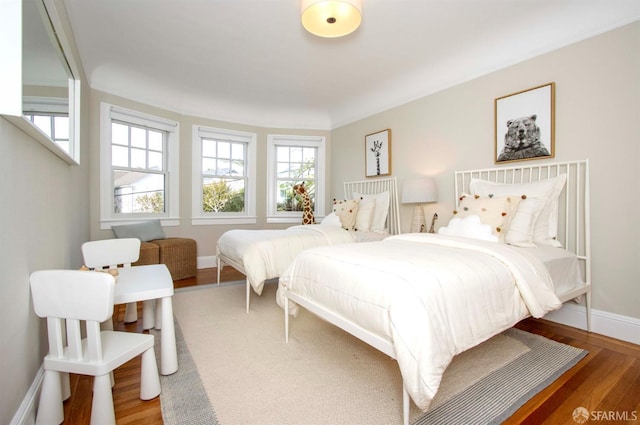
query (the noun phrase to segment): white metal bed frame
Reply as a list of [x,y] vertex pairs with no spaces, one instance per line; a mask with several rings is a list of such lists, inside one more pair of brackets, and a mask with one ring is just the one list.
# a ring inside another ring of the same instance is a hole
[[536,182],[555,177],[562,174],[566,174],[567,180],[564,188],[559,197],[558,232],[558,239],[565,249],[575,254],[581,263],[581,270],[585,285],[575,289],[565,294],[561,294],[560,299],[563,303],[585,294],[587,331],[591,331],[591,267],[589,166],[588,159],[575,161],[547,163],[534,165],[491,168],[476,170],[455,172],[455,187],[456,203],[463,192],[468,192],[469,183],[472,178],[507,184]]
[[[454,172],[456,200],[467,187],[472,177],[500,183],[518,183],[539,181],[551,178],[561,174],[567,174],[567,181],[559,200],[559,232],[563,229],[563,235],[559,239],[565,249],[576,254],[583,263],[584,281],[585,285],[559,297],[563,303],[581,295],[586,295],[587,311],[587,328],[590,332],[591,314],[590,290],[591,286],[591,273],[589,181],[588,160],[507,167],[501,167]],[[285,342],[289,341],[289,299],[325,320],[342,329],[394,359],[396,355],[392,342],[364,328],[345,317],[336,314],[328,308],[287,290],[285,287],[280,287],[284,296],[285,332]],[[403,425],[409,425],[409,416],[410,398],[403,383]]]
[[[347,182],[344,183],[344,191],[345,199],[354,199],[353,193],[372,195],[380,194],[388,190],[389,194],[389,204],[386,224],[389,234],[394,235],[401,233],[397,181],[396,177],[389,177],[359,181]],[[243,264],[228,257],[221,253],[218,246],[216,246],[217,270],[217,284],[220,285],[220,279],[221,269],[224,264],[228,265],[246,276],[246,273]],[[246,279],[246,310],[249,314],[250,302],[251,286],[248,279]]]

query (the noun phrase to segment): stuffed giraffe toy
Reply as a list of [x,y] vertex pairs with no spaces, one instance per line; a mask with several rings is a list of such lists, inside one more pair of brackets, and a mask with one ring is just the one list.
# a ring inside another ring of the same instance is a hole
[[302,204],[303,210],[302,221],[302,225],[315,224],[315,220],[312,208],[311,207],[311,201],[309,196],[304,186],[304,182],[294,185],[293,190],[295,194],[299,194],[302,198]]

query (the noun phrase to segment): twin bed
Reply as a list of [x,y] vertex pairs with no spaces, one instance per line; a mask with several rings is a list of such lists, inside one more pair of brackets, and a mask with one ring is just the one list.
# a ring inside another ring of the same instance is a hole
[[409,234],[392,236],[377,242],[316,247],[301,252],[280,276],[277,301],[285,309],[285,334],[288,341],[290,316],[301,306],[350,333],[397,360],[403,380],[403,421],[408,424],[409,396],[421,410],[427,410],[438,388],[444,371],[454,356],[509,328],[527,316],[540,317],[577,297],[585,296],[587,308],[587,328],[590,329],[590,288],[591,280],[589,214],[589,184],[588,161],[565,162],[455,172],[456,215],[438,234]]
[[[352,225],[343,226],[340,218],[333,213],[326,217],[321,224],[293,226],[287,229],[275,230],[232,230],[225,232],[217,242],[217,258],[218,284],[220,281],[220,272],[226,264],[246,275],[246,308],[249,313],[251,289],[259,295],[261,294],[265,281],[280,277],[299,253],[313,247],[380,240],[390,235],[400,234],[399,208],[397,184],[396,178],[382,178],[363,181],[345,182],[344,187],[345,200],[356,202],[357,206],[354,210]],[[345,230],[345,227],[356,227],[358,230]]]

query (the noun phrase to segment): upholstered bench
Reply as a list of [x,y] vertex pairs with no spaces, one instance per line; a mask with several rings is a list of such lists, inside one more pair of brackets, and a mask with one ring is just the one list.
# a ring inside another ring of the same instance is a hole
[[126,225],[112,226],[114,233],[117,238],[137,238],[141,240],[140,255],[139,260],[132,265],[165,264],[169,270],[173,280],[178,280],[196,276],[197,269],[197,248],[195,240],[187,238],[177,238],[179,237],[166,238],[159,221],[155,220],[147,222]]

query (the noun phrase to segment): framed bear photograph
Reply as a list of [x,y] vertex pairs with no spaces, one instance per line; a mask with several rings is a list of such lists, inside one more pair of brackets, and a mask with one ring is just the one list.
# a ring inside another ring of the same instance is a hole
[[555,82],[514,93],[495,99],[495,143],[494,158],[496,163],[548,158],[553,158],[555,154]]

